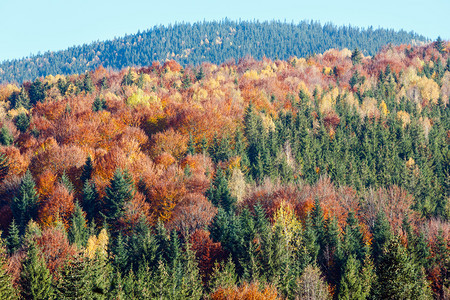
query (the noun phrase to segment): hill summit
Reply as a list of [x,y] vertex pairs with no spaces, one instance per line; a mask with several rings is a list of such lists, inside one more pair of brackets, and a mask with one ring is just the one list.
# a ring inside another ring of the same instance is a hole
[[0,62],[0,83],[33,80],[37,77],[60,74],[78,74],[93,70],[99,66],[118,70],[130,66],[142,66],[149,65],[154,61],[163,61],[174,59],[183,65],[197,65],[205,61],[219,64],[231,59],[238,60],[249,55],[258,59],[265,57],[272,59],[287,59],[293,56],[303,57],[320,53],[332,48],[359,48],[366,55],[374,55],[382,46],[390,43],[394,45],[424,42],[426,38],[412,32],[396,31],[389,29],[374,29],[370,27],[366,29],[349,26],[340,27],[330,24],[321,25],[318,21],[303,21],[297,24],[278,21],[263,22],[253,21],[231,21],[226,19],[222,21],[189,23],[179,23],[167,26],[156,26],[146,31],[106,41],[99,41],[54,52],[49,52],[22,59]]

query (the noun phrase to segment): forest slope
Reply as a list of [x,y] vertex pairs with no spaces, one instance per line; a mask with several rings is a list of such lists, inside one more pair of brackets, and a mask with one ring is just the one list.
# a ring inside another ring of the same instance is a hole
[[175,61],[112,72],[101,67],[81,75],[51,75],[18,85],[0,85],[0,224],[6,244],[0,256],[0,297],[38,293],[45,299],[75,294],[81,298],[157,298],[198,299],[209,296],[215,299],[254,297],[308,299],[313,294],[321,298],[394,299],[447,299],[449,295],[450,227],[450,75],[449,42],[437,42],[422,46],[386,46],[370,59],[357,51],[333,50],[306,59],[293,57],[289,60],[245,59],[220,65],[204,63],[197,67],[183,67]]

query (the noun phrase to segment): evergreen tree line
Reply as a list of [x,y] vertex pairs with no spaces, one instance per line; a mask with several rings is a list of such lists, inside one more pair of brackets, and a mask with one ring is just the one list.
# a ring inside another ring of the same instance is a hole
[[183,65],[199,65],[204,61],[219,64],[231,59],[238,60],[249,55],[259,60],[265,57],[273,59],[287,59],[293,56],[303,57],[320,53],[332,48],[359,48],[367,55],[374,55],[385,44],[409,44],[415,41],[425,42],[426,38],[412,32],[368,28],[364,29],[348,26],[339,27],[329,24],[322,25],[318,22],[304,21],[297,24],[274,21],[267,22],[251,21],[233,21],[225,19],[219,22],[178,23],[167,26],[156,26],[146,31],[116,39],[73,47],[65,50],[40,54],[24,59],[9,60],[0,63],[0,83],[11,82],[19,83],[47,75],[83,73],[94,69],[101,65],[107,68],[120,69],[129,66],[146,66],[155,61],[163,62],[168,59],[175,59]]

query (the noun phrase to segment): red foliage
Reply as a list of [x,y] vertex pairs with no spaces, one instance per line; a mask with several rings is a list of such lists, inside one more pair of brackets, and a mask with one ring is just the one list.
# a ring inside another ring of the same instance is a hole
[[209,231],[199,229],[192,234],[190,238],[190,242],[192,245],[192,249],[196,254],[198,265],[203,282],[207,283],[213,271],[214,265],[216,262],[219,263],[224,261],[227,256],[226,251],[222,247],[220,242],[215,243],[211,240]]

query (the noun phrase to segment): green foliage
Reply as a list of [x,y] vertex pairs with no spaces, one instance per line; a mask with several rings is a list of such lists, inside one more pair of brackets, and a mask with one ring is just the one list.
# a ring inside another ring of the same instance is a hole
[[26,132],[29,127],[30,123],[30,116],[29,116],[25,113],[21,113],[15,117],[15,123],[17,127],[22,133]]
[[9,227],[7,241],[6,239],[6,243],[8,247],[9,253],[13,254],[14,253],[19,249],[21,245],[21,241],[19,229],[14,219],[13,220]]
[[360,64],[362,59],[362,55],[359,49],[357,48],[356,47],[352,53],[351,58],[353,65],[355,65]]
[[228,182],[224,173],[219,167],[215,175],[214,180],[211,186],[207,192],[207,197],[214,205],[218,207],[222,207],[225,211],[229,211],[233,210],[236,202],[236,198],[232,196],[228,188]]
[[93,299],[92,295],[91,286],[88,269],[88,263],[87,258],[79,254],[73,257],[65,264],[63,269],[62,269],[60,277],[56,285],[55,292],[57,299]]
[[96,112],[104,110],[107,108],[106,104],[106,100],[104,98],[97,96],[96,96],[93,102],[92,107],[92,111]]
[[380,299],[431,299],[431,291],[429,287],[429,284],[422,269],[415,264],[413,260],[409,257],[405,247],[400,242],[398,238],[392,238],[385,246],[377,268],[377,282],[375,288],[375,295]]
[[80,205],[76,201],[74,211],[72,215],[71,225],[69,229],[69,235],[68,233],[69,240],[71,244],[76,244],[78,248],[85,246],[88,239],[88,232],[87,223],[84,214]]
[[39,102],[43,102],[45,98],[45,92],[43,83],[38,79],[36,79],[31,85],[28,92],[29,94],[30,102],[33,106],[34,105]]
[[52,278],[43,258],[42,258],[36,245],[31,243],[27,252],[27,256],[23,264],[22,270],[20,274],[20,279],[19,281],[21,289],[21,294],[24,299],[39,299],[46,300],[54,298],[54,289],[52,283]]
[[3,145],[8,146],[14,143],[14,138],[7,128],[4,125],[1,129],[0,134],[0,143]]
[[35,187],[35,183],[30,171],[28,170],[23,177],[18,191],[11,203],[11,210],[16,221],[20,231],[23,232],[29,220],[36,218],[37,214],[38,203],[39,197],[36,191]]
[[103,205],[102,213],[108,221],[115,222],[120,219],[123,214],[123,207],[125,203],[129,202],[133,198],[134,192],[134,188],[132,180],[130,176],[127,171],[123,171],[117,168],[114,175],[109,184],[105,190],[106,195],[103,200],[104,204]]

